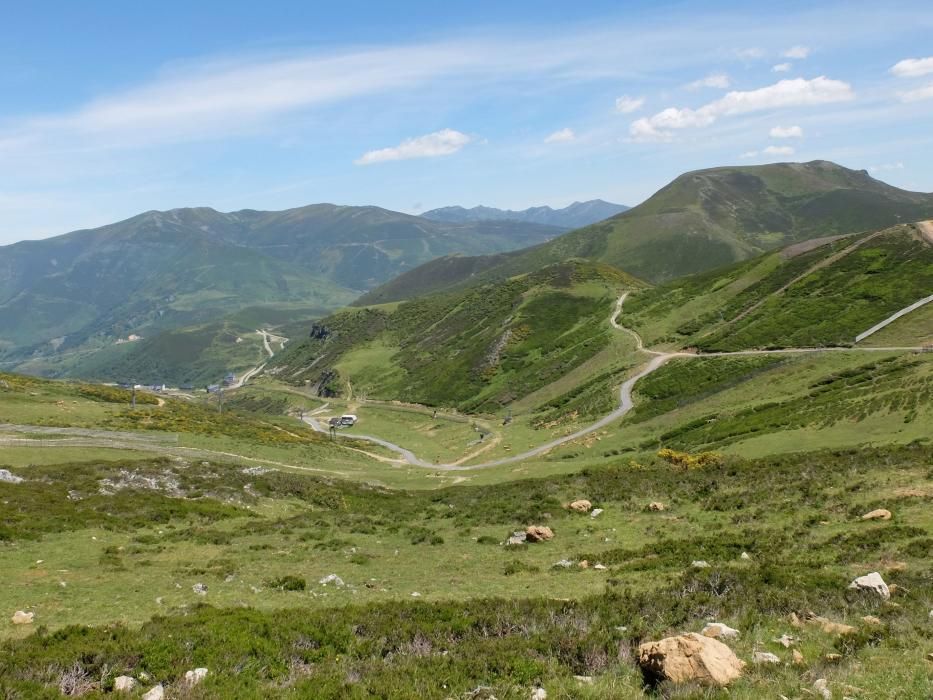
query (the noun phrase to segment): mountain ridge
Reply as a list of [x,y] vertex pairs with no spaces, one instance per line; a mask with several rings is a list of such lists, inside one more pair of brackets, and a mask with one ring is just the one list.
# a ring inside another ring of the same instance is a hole
[[576,201],[566,207],[555,209],[549,206],[530,207],[523,210],[506,210],[482,205],[468,208],[457,205],[438,208],[424,212],[420,215],[431,220],[463,223],[469,221],[510,220],[559,226],[571,229],[595,223],[628,210],[630,207],[605,201],[600,198],[586,201]]

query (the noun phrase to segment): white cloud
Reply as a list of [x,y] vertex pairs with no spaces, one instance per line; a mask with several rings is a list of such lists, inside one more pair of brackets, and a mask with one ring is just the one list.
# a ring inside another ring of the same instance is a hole
[[783,63],[777,64],[772,67],[772,72],[787,72],[791,70],[793,64],[789,62],[785,62]]
[[450,129],[443,130],[422,136],[404,140],[398,146],[369,151],[354,162],[358,165],[368,165],[383,162],[450,155],[459,151],[471,141],[471,137],[458,131]]
[[672,137],[671,131],[677,129],[708,126],[720,117],[788,107],[824,104],[854,99],[854,93],[848,83],[820,76],[811,80],[801,79],[782,80],[769,86],[749,91],[734,91],[697,109],[685,108],[668,108],[649,117],[636,120],[630,127],[630,134],[636,140],[668,140]]
[[690,90],[696,90],[702,88],[710,88],[727,89],[731,84],[728,75],[721,73],[714,73],[690,83],[686,87]]
[[615,100],[615,110],[619,113],[625,114],[634,112],[640,109],[643,105],[645,101],[645,97],[631,97],[627,95],[623,95]]
[[759,151],[754,150],[750,151],[747,151],[739,155],[739,159],[748,159],[753,158],[759,155]]
[[912,102],[933,99],[933,82],[923,87],[904,92],[898,93],[900,98],[904,102]]
[[808,57],[810,53],[810,49],[805,46],[797,45],[788,49],[782,53],[782,56],[793,59],[804,59]]
[[769,146],[762,150],[762,155],[775,156],[789,156],[793,155],[795,151],[793,147],[787,146]]
[[795,125],[793,126],[774,126],[769,132],[769,136],[772,138],[803,138],[803,131],[801,127]]
[[890,69],[890,72],[897,77],[917,77],[933,73],[933,57],[914,59],[913,58],[901,60]]
[[751,60],[763,58],[765,54],[763,49],[755,47],[750,48],[740,49],[735,51],[735,55],[742,60]]
[[568,128],[564,128],[553,133],[547,136],[544,140],[545,143],[564,143],[573,141],[576,139],[576,135],[572,129]]

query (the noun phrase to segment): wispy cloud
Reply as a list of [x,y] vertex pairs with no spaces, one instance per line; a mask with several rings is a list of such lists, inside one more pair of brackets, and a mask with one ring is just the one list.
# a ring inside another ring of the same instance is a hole
[[893,163],[886,163],[875,165],[869,166],[867,170],[874,172],[881,172],[888,171],[903,170],[905,166],[903,162],[895,162]]
[[756,47],[751,47],[749,48],[739,49],[734,52],[739,59],[747,61],[760,59],[765,56],[765,52],[763,49]]
[[443,130],[425,135],[404,140],[398,146],[369,151],[354,162],[358,165],[369,165],[384,162],[451,155],[459,151],[472,140],[470,136],[452,129]]
[[811,80],[801,79],[782,80],[772,85],[751,91],[734,91],[697,109],[671,107],[646,118],[641,118],[630,125],[630,135],[637,140],[670,140],[673,130],[708,126],[721,117],[795,106],[817,105],[854,99],[854,93],[849,83],[820,76]]
[[772,72],[787,72],[791,70],[793,64],[789,62],[785,62],[783,63],[777,64],[772,67]]
[[702,78],[694,81],[686,85],[687,90],[697,90],[703,88],[710,88],[727,89],[731,83],[730,78],[725,73],[714,73]]
[[933,82],[922,87],[907,91],[898,93],[900,98],[904,102],[914,102],[933,99]]
[[803,129],[799,126],[795,125],[793,126],[776,126],[770,129],[769,134],[770,137],[779,139],[790,138],[803,138]]
[[645,97],[631,97],[627,95],[623,95],[615,100],[615,108],[616,112],[625,114],[634,112],[640,109],[645,104]]
[[788,146],[772,146],[767,147],[762,150],[762,154],[769,156],[792,156],[795,152],[795,148]]
[[797,45],[786,50],[782,53],[782,57],[800,60],[808,57],[811,51],[807,46]]
[[575,132],[569,128],[564,128],[555,132],[554,132],[547,136],[544,140],[545,143],[565,143],[574,141],[576,138]]
[[902,60],[895,64],[890,70],[892,74],[898,77],[918,77],[933,73],[933,57],[928,57],[916,59],[912,58]]

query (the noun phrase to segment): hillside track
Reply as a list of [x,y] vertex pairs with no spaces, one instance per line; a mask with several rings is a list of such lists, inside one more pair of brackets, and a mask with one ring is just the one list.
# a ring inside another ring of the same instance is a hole
[[[803,354],[856,351],[861,352],[890,352],[894,351],[913,352],[924,351],[922,347],[909,346],[860,348],[834,347],[789,348],[770,350],[749,350],[729,352],[702,353],[684,351],[662,352],[645,348],[640,335],[635,331],[619,323],[623,305],[629,293],[625,292],[617,300],[609,322],[613,328],[629,334],[635,339],[638,351],[650,356],[649,360],[620,386],[618,407],[595,422],[568,435],[549,441],[522,453],[477,464],[463,465],[463,459],[453,463],[434,463],[423,460],[408,449],[374,436],[354,435],[346,439],[367,441],[381,446],[400,455],[403,460],[410,465],[444,471],[463,471],[492,468],[511,464],[542,455],[560,446],[591,434],[621,419],[634,408],[633,390],[638,381],[658,370],[671,360],[679,358]],[[312,417],[308,416],[303,420],[318,432],[326,432],[325,428]],[[840,252],[839,257],[856,247],[850,245],[846,250]]]

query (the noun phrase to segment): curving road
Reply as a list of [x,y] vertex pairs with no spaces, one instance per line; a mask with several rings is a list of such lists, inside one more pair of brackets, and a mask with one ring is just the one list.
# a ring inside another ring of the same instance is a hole
[[[629,292],[625,292],[619,297],[609,321],[613,328],[628,333],[635,339],[637,350],[651,356],[650,360],[635,374],[622,384],[619,391],[619,404],[617,408],[597,421],[575,432],[550,441],[522,453],[482,463],[467,465],[455,463],[435,463],[424,461],[408,449],[374,436],[354,435],[350,438],[377,444],[400,455],[404,462],[414,466],[446,471],[462,471],[495,467],[510,464],[541,455],[559,446],[590,434],[622,418],[634,407],[633,394],[634,387],[638,381],[657,370],[670,360],[682,357],[708,357],[840,352],[855,350],[861,352],[921,351],[925,348],[911,346],[858,348],[835,347],[790,348],[770,350],[750,350],[699,354],[694,352],[661,352],[645,348],[641,336],[635,331],[618,323],[618,318]],[[314,418],[307,416],[303,420],[317,432],[328,432]]]

